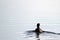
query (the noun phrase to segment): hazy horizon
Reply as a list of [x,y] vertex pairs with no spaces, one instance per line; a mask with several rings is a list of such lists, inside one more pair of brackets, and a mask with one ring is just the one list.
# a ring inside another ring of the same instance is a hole
[[[14,40],[18,39],[18,40],[24,39],[25,40],[22,35],[22,37],[18,34],[16,33],[18,32],[23,32],[27,30],[28,29],[35,29],[36,28],[36,24],[39,23],[41,23],[41,28],[44,30],[56,32],[60,33],[59,29],[60,31],[60,0],[0,0],[0,33],[1,37],[0,35],[0,40]],[[21,38],[22,39],[20,39],[20,38]],[[54,38],[53,37],[53,39],[54,39]],[[59,39],[59,38],[58,37],[58,39]]]

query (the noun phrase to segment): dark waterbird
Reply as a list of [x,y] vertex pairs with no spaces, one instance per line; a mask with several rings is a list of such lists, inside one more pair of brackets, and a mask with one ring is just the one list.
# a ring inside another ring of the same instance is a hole
[[60,33],[58,33],[47,31],[43,31],[40,27],[40,23],[37,23],[37,28],[35,30],[27,31],[29,33],[33,33],[34,32],[38,34],[45,33],[55,34],[60,35]]
[[[31,30],[26,32],[28,36],[29,34],[29,37],[33,37],[33,33],[34,34],[37,36],[35,37],[39,39],[36,40],[40,40],[40,39],[39,35],[44,33],[48,34],[53,34],[60,35],[60,33],[58,33],[47,31],[43,31],[40,27],[40,23],[37,23],[37,28],[35,30]],[[44,34],[44,35],[45,35],[46,34]]]

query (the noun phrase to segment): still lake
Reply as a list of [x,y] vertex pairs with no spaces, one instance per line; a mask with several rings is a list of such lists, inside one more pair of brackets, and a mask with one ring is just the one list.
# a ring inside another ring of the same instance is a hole
[[40,37],[36,38],[37,37],[36,33],[32,32],[33,33],[29,32],[27,34],[26,30],[27,31],[35,30],[37,22],[38,23],[42,24],[41,25],[41,29],[45,31],[55,32],[56,33],[60,33],[60,0],[1,0],[0,5],[1,3],[0,8],[0,40],[60,40],[60,35],[48,33],[43,33],[39,34],[39,36]]
[[[34,30],[36,28],[36,25],[37,23],[32,23],[31,21],[29,24],[28,22],[25,23],[24,22],[21,22],[21,23],[19,21],[17,21],[16,20],[13,22],[13,20],[7,20],[7,21],[5,20],[4,23],[3,23],[0,25],[0,40],[60,40],[60,35],[56,35],[56,34],[42,33],[39,35],[39,38],[36,38],[36,33],[28,33],[26,31]],[[57,24],[53,24],[52,22],[51,24],[45,24],[45,23],[43,23],[41,24],[41,29],[45,30],[45,31],[51,31],[51,32],[60,33],[60,24],[57,23]],[[7,22],[7,21],[9,21]],[[6,21],[6,22],[5,21]]]

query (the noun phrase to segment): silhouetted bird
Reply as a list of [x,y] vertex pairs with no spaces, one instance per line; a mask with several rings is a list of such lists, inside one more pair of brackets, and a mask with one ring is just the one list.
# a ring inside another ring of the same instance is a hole
[[40,23],[37,23],[37,29],[36,27],[35,32],[40,32],[40,33],[44,31],[39,27],[40,25]]

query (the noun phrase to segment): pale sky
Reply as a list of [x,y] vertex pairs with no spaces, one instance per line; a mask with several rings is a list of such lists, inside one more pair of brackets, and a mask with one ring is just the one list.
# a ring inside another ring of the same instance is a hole
[[13,22],[20,22],[18,23],[22,22],[20,23],[26,22],[31,23],[29,22],[34,23],[38,22],[45,23],[60,23],[60,0],[0,0],[0,11],[1,17],[0,18],[2,23],[3,21],[2,25],[4,22],[9,22],[7,21],[11,22],[15,21]]

